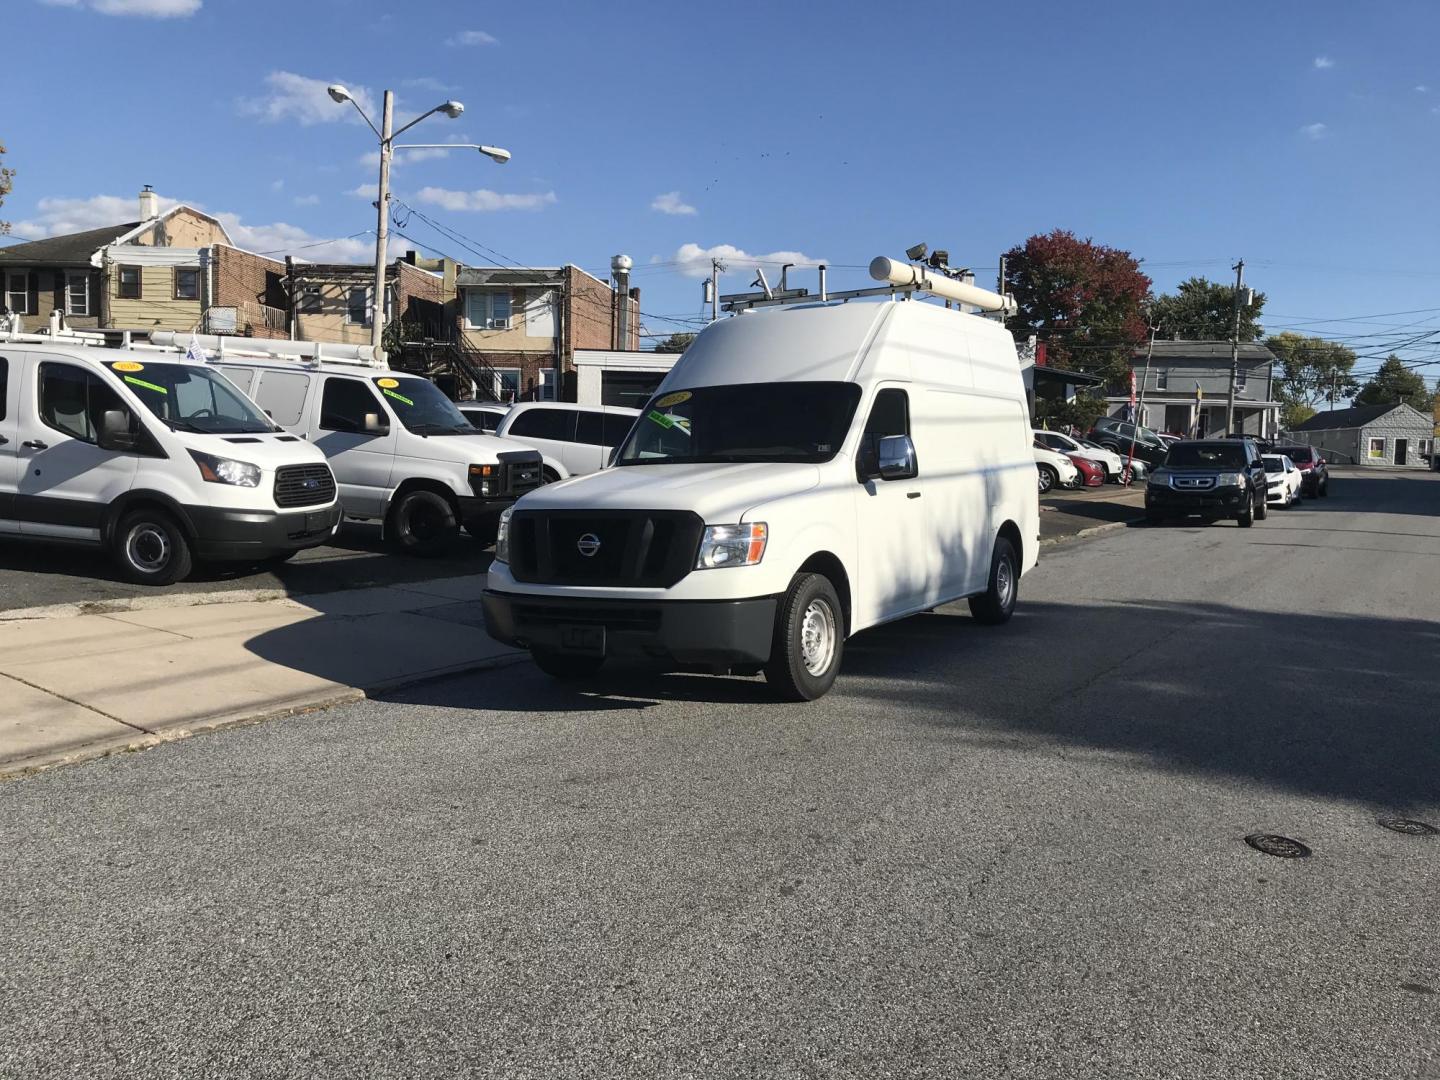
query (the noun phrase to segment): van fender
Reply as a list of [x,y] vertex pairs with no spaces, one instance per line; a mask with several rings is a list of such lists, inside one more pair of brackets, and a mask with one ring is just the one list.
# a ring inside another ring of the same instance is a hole
[[846,637],[851,633],[853,610],[853,593],[856,576],[855,543],[853,536],[847,537],[831,523],[816,522],[802,528],[798,534],[785,544],[784,563],[790,571],[785,580],[782,590],[795,575],[802,572],[818,572],[830,579],[841,599]]
[[144,504],[157,504],[165,508],[177,521],[189,541],[194,542],[198,539],[193,521],[183,505],[171,496],[156,490],[143,488],[126,491],[112,501],[108,506],[101,530],[101,541],[108,546],[114,539],[115,532],[121,519],[131,507]]

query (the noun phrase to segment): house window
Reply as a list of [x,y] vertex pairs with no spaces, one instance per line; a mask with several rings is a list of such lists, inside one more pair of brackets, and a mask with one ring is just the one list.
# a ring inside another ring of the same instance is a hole
[[1237,393],[1246,391],[1248,377],[1245,371],[1241,370],[1236,372],[1235,381],[1235,388]]
[[200,296],[200,272],[198,268],[176,267],[174,271],[174,298],[178,300],[198,300]]
[[137,266],[120,266],[119,272],[117,296],[121,299],[141,299],[141,268]]
[[28,274],[23,271],[8,273],[5,278],[6,287],[5,296],[5,305],[13,314],[32,314],[28,307]]
[[308,285],[302,288],[299,311],[304,314],[316,314],[322,311],[322,298],[320,286]]
[[471,289],[466,291],[466,306],[465,310],[467,327],[474,329],[509,329],[512,314],[510,291],[483,291]]
[[67,275],[66,286],[66,309],[68,314],[75,316],[88,316],[90,312],[89,285],[90,281],[88,274],[84,273]]
[[512,403],[518,400],[521,373],[519,368],[495,368],[494,370],[496,382],[495,390],[496,400],[507,403]]
[[1169,370],[1163,368],[1157,370],[1156,376],[1157,380],[1156,385],[1157,390],[1168,390],[1169,386]]
[[365,287],[356,287],[350,289],[347,295],[347,306],[346,323],[354,325],[370,325],[371,320],[370,311],[370,290]]
[[1367,459],[1372,460],[1386,460],[1386,439],[1382,437],[1368,439],[1367,448]]
[[552,401],[557,400],[559,374],[556,368],[547,368],[540,371],[541,384],[538,389],[537,400]]

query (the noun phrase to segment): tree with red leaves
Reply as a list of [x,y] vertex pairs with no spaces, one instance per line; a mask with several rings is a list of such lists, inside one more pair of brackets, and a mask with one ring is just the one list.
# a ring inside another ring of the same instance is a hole
[[1104,376],[1110,385],[1124,384],[1133,354],[1149,334],[1144,311],[1153,284],[1131,253],[1077,238],[1072,232],[1058,229],[1048,234],[1035,235],[1006,254],[1006,286],[1017,302],[1017,312],[1006,324],[1021,341],[1033,334],[1046,344],[1047,362],[1052,366]]

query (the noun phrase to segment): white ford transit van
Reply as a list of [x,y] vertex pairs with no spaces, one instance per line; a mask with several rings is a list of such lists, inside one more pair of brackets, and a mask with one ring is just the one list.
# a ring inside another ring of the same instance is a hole
[[[284,428],[310,442],[324,454],[334,472],[346,521],[381,523],[385,538],[398,550],[419,556],[443,553],[462,527],[486,543],[493,537],[500,512],[519,496],[543,483],[541,455],[531,448],[478,431],[434,384],[422,377],[387,368],[382,357],[370,360],[370,347],[324,345],[320,358],[255,357],[238,352],[268,344],[244,342],[210,361]],[[279,350],[306,343],[267,343]],[[340,360],[347,352],[356,354],[351,360]]]
[[108,548],[129,580],[163,586],[187,576],[194,560],[254,561],[285,557],[328,540],[340,524],[335,480],[321,451],[276,426],[220,373],[208,365],[157,351],[119,350],[33,337],[0,336],[0,538],[72,542]]
[[988,624],[1006,622],[1016,605],[1020,576],[1036,564],[1039,532],[1036,476],[1022,373],[1010,334],[996,322],[915,300],[775,307],[713,323],[699,335],[661,385],[608,470],[538,489],[504,514],[483,601],[487,629],[498,640],[528,648],[544,671],[565,678],[593,673],[610,656],[646,657],[678,665],[764,674],[782,696],[801,701],[825,694],[838,673],[845,639],[861,630],[967,596],[973,616]]

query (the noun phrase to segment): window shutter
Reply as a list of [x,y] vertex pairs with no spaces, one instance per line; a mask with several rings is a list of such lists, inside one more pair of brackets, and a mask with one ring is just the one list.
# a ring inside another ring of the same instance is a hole
[[37,314],[39,309],[39,276],[37,271],[29,271],[27,289],[28,293],[27,302],[27,312],[32,315]]

